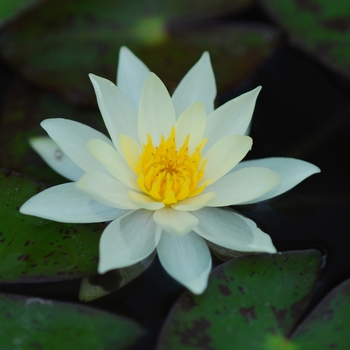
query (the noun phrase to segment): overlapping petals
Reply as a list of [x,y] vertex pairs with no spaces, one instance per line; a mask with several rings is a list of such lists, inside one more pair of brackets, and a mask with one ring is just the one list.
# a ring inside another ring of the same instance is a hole
[[259,229],[252,221],[233,211],[215,208],[238,204],[247,204],[271,198],[287,191],[309,176],[319,171],[316,166],[300,160],[288,158],[271,158],[252,161],[242,161],[252,146],[252,138],[246,136],[260,87],[244,94],[214,110],[214,101],[216,94],[215,80],[208,52],[204,54],[183,79],[171,97],[161,80],[124,46],[120,51],[117,86],[105,79],[91,74],[90,78],[96,93],[98,104],[110,138],[89,127],[73,121],[62,119],[48,119],[41,123],[51,138],[36,138],[31,141],[33,147],[53,169],[73,182],[50,188],[29,199],[19,210],[23,213],[63,222],[88,222],[111,221],[103,233],[100,242],[100,259],[98,269],[100,273],[132,265],[144,259],[156,250],[162,265],[170,275],[194,293],[199,294],[205,290],[211,266],[211,260],[207,243],[242,252],[277,252],[270,237]]

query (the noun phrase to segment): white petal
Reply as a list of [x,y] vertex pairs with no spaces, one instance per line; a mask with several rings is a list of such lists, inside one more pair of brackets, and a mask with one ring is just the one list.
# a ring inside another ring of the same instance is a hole
[[45,190],[32,197],[21,206],[20,212],[24,214],[31,215],[59,222],[76,223],[84,223],[101,222],[113,220],[118,217],[125,214],[127,211],[118,209],[103,205],[95,201],[85,194],[75,188],[75,183],[67,183],[61,185],[55,186]]
[[128,194],[129,188],[119,181],[107,174],[102,172],[95,171],[87,173],[80,178],[76,183],[77,188],[82,191],[93,199],[105,205],[121,209],[139,209],[139,206],[130,201]]
[[157,229],[152,217],[153,212],[140,209],[117,219],[110,223],[103,233],[100,240],[100,253],[98,271],[100,273],[104,273],[109,270],[121,268],[129,266],[141,261],[150,255],[154,250],[159,240],[160,233]]
[[214,109],[214,102],[216,95],[216,87],[215,78],[211,64],[210,57],[208,52],[204,52],[200,59],[189,71],[181,81],[175,91],[172,97],[177,117],[178,116],[195,102],[202,102],[205,106],[207,115],[211,113]]
[[203,159],[208,159],[205,170],[204,176],[202,182],[209,179],[214,182],[226,174],[240,162],[251,148],[252,144],[252,140],[250,137],[241,135],[231,135],[223,138],[216,142],[207,152],[203,157]]
[[179,117],[176,123],[176,144],[180,147],[182,146],[188,134],[190,134],[189,146],[190,154],[192,154],[195,150],[195,149],[202,140],[206,124],[206,114],[204,105],[200,102],[196,102],[184,111]]
[[129,187],[134,189],[139,190],[136,180],[137,179],[136,175],[130,168],[126,162],[115,149],[114,147],[110,145],[99,139],[94,139],[89,141],[87,145],[88,148],[94,157],[117,179],[125,185]]
[[86,145],[92,139],[100,139],[110,144],[112,144],[111,140],[101,133],[83,124],[71,120],[58,118],[56,119],[47,119],[42,122],[41,125],[53,140],[68,157],[82,169],[86,172],[97,170],[105,171],[103,167],[92,155],[89,151]]
[[235,205],[252,200],[266,193],[281,182],[281,178],[279,175],[267,168],[252,167],[250,168],[245,168],[228,174],[221,178],[212,185],[210,185],[203,191],[214,192],[215,196],[211,202],[207,204],[207,206],[216,207]]
[[157,248],[158,255],[161,263],[164,268],[173,278],[186,287],[194,294],[199,294],[203,293],[207,286],[208,278],[211,268],[211,258],[209,250],[204,240],[193,232],[190,233],[184,236],[173,235],[169,233],[163,232]]
[[199,219],[199,223],[194,231],[209,241],[229,249],[247,252],[262,252],[275,253],[276,250],[272,243],[270,236],[259,229],[253,221],[238,214],[232,211],[213,208],[204,208],[200,210],[192,213]]
[[247,167],[265,167],[270,169],[281,176],[282,180],[279,184],[268,192],[253,200],[244,202],[243,204],[253,203],[265,200],[279,195],[291,189],[309,176],[320,172],[320,169],[316,166],[308,162],[302,160],[291,158],[274,157],[272,158],[266,158],[241,162],[232,170],[235,171]]
[[135,140],[128,136],[121,133],[120,138],[120,144],[122,151],[122,153],[128,165],[133,172],[136,173],[136,170],[139,158],[142,152],[142,150],[140,146]]
[[163,134],[165,138],[168,138],[172,127],[175,123],[175,113],[173,104],[169,94],[165,86],[159,78],[153,73],[149,73],[142,91],[139,110],[138,131],[140,142],[146,144],[147,142],[147,134],[150,134],[154,144],[158,144]]
[[130,101],[118,87],[108,80],[89,73],[90,79],[93,85],[96,94],[98,105],[108,132],[116,148],[120,153],[119,138],[121,133],[125,134],[135,139],[138,137],[137,124],[137,110]]
[[198,219],[189,213],[185,212],[181,212],[168,207],[155,211],[153,217],[154,221],[165,231],[172,234],[182,236],[188,234],[198,223]]
[[142,194],[138,192],[129,191],[128,194],[129,199],[140,208],[146,209],[149,210],[157,210],[162,208],[165,206],[164,203],[155,201],[150,197],[148,195]]
[[193,211],[198,210],[202,208],[212,201],[215,196],[215,193],[211,192],[207,192],[193,197],[189,197],[176,203],[177,204],[172,204],[171,207],[177,210],[182,211]]
[[260,86],[255,89],[244,94],[232,100],[221,106],[208,116],[207,121],[207,125],[204,136],[209,139],[205,147],[210,147],[221,138],[229,135],[238,134],[244,135],[246,132],[251,120],[253,113],[257,97],[261,89]]
[[30,139],[29,142],[31,146],[43,159],[51,168],[64,177],[70,180],[74,181],[80,178],[85,172],[74,163],[58,146],[50,137],[36,137]]
[[124,46],[120,48],[118,68],[117,75],[117,85],[124,93],[132,103],[135,109],[138,110],[139,106],[139,102],[141,97],[142,89],[149,71],[148,67],[126,47]]

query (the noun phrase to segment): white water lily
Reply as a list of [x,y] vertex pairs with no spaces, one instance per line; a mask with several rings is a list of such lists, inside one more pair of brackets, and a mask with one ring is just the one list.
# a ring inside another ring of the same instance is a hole
[[[316,166],[300,160],[288,158],[271,158],[249,161],[241,161],[252,147],[252,139],[244,134],[249,126],[260,87],[233,99],[214,111],[214,100],[216,96],[215,80],[208,52],[204,54],[182,80],[171,97],[161,80],[124,46],[120,51],[117,85],[101,77],[90,75],[101,113],[111,138],[85,125],[67,119],[47,119],[41,124],[51,138],[38,138],[31,141],[32,146],[52,168],[73,182],[50,188],[29,199],[19,210],[23,213],[62,222],[85,223],[111,221],[101,236],[100,245],[99,273],[132,265],[146,258],[156,249],[161,263],[170,275],[194,293],[199,294],[205,290],[211,268],[211,257],[206,241],[235,251],[276,253],[275,248],[269,236],[263,232],[250,220],[232,211],[216,208],[232,205],[253,203],[276,196],[290,189],[307,177],[319,171]],[[61,150],[57,157],[57,147]]]

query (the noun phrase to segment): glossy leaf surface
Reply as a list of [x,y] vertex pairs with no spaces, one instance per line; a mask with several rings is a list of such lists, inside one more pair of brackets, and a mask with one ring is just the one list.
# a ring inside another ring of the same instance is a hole
[[0,176],[0,282],[32,282],[58,280],[76,278],[97,273],[97,267],[99,238],[105,226],[104,224],[83,224],[75,225],[58,223],[18,213],[19,208],[25,201],[44,188],[43,184],[7,170],[1,170]]
[[159,349],[227,349],[228,343],[232,349],[279,349],[272,345],[280,342],[281,338],[293,329],[306,307],[317,278],[320,266],[320,253],[314,250],[279,253],[274,255],[262,254],[247,256],[235,259],[221,265],[212,272],[207,290],[198,297],[186,291],[176,303],[167,321],[160,338]]
[[95,98],[87,77],[87,73],[94,73],[114,81],[120,45],[126,45],[131,49],[156,73],[165,81],[170,89],[176,86],[187,71],[197,61],[205,49],[211,52],[219,90],[242,81],[270,53],[277,43],[278,34],[271,27],[252,25],[220,25],[209,22],[196,27],[187,20],[192,19],[211,17],[222,14],[227,14],[251,3],[251,1],[234,2],[225,0],[219,2],[205,1],[197,1],[189,3],[185,1],[163,1],[145,2],[141,0],[125,1],[116,1],[102,0],[98,2],[91,0],[68,1],[63,0],[58,8],[54,2],[46,2],[7,27],[0,36],[0,52],[4,58],[27,78],[38,85],[57,92],[76,103],[87,105],[95,105]]
[[296,349],[310,350],[317,349],[328,349],[347,350],[349,346],[350,338],[349,330],[350,326],[350,280],[347,280],[333,290],[306,318],[296,331],[291,338],[294,344]]
[[341,0],[334,2],[323,0],[309,0],[305,1],[293,0],[287,0],[283,1],[275,0],[261,0],[265,8],[281,27],[285,29],[293,42],[307,52],[313,55],[315,59],[319,60],[336,70],[350,77],[350,2],[346,0]]
[[67,181],[50,168],[31,148],[28,141],[30,137],[43,136],[48,134],[39,126],[42,120],[49,118],[63,118],[70,119],[81,122],[101,131],[107,133],[100,115],[99,111],[77,108],[69,104],[62,99],[52,94],[34,88],[20,80],[16,80],[12,85],[4,102],[2,114],[0,121],[0,166],[6,168],[18,171],[22,173],[33,177],[50,185],[63,183]]
[[0,3],[0,25],[3,22],[9,21],[9,20],[17,15],[24,10],[28,9],[31,5],[37,4],[39,0],[2,0]]
[[17,350],[24,349],[64,349],[71,348],[88,350],[103,349],[109,350],[116,349],[128,349],[137,342],[142,333],[141,327],[128,319],[84,306],[36,298],[27,298],[20,296],[0,294],[0,348]]

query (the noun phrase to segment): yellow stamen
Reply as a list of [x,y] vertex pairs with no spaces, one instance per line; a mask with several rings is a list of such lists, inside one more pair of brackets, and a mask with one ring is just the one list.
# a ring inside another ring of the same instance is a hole
[[208,139],[203,139],[191,156],[189,153],[189,145],[190,135],[187,136],[182,146],[178,150],[176,144],[176,134],[175,127],[173,126],[169,137],[166,141],[162,134],[158,147],[154,146],[151,136],[147,134],[147,144],[143,144],[143,151],[138,161],[136,168],[136,172],[138,176],[137,182],[141,190],[157,201],[160,201],[167,205],[173,204],[188,197],[196,196],[203,191],[210,182],[209,180],[199,185],[199,183],[203,177],[207,160],[202,161],[201,156],[201,152]]

